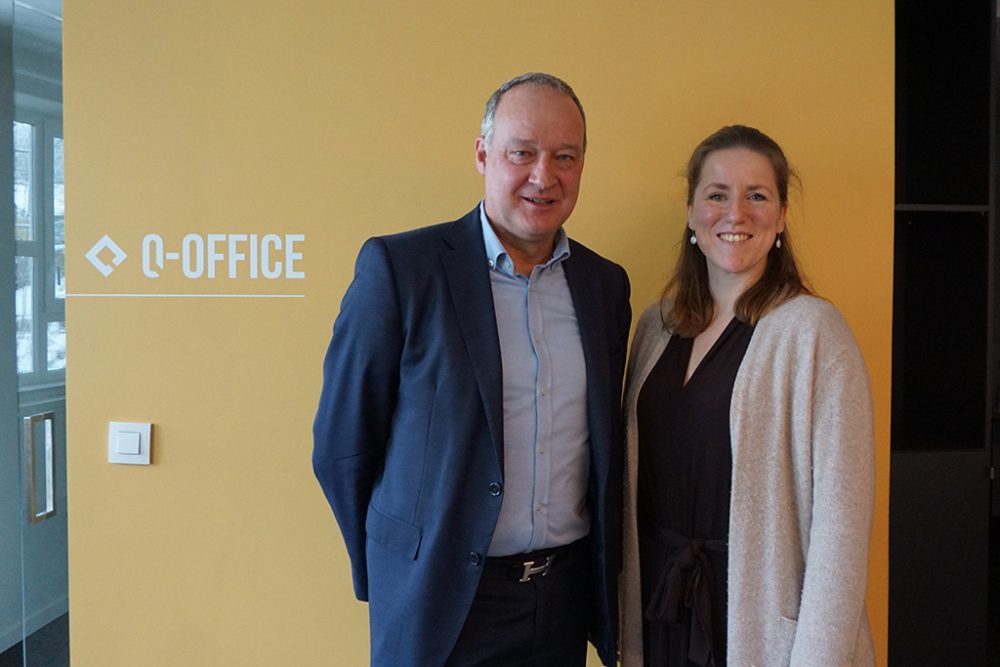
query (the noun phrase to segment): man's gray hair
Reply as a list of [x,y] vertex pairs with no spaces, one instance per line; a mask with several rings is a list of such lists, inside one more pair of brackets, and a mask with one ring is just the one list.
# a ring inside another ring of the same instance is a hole
[[584,138],[583,147],[585,151],[587,142],[586,131],[586,116],[581,103],[571,86],[561,79],[553,75],[541,72],[530,72],[513,78],[503,83],[490,97],[487,101],[481,127],[481,135],[488,150],[491,144],[496,110],[502,97],[510,90],[523,85],[552,89],[564,94],[573,101],[580,113],[584,126]]

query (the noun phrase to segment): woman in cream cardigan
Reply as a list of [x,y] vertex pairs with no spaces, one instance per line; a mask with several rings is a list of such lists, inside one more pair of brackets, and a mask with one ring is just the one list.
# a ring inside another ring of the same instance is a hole
[[628,440],[622,616],[622,662],[624,667],[676,665],[801,666],[873,665],[874,656],[864,603],[873,492],[873,443],[870,390],[862,356],[846,323],[833,305],[812,295],[799,276],[785,226],[791,170],[779,145],[753,127],[729,126],[708,137],[695,150],[688,164],[688,223],[677,268],[660,301],[647,309],[638,323],[629,365],[625,404]]

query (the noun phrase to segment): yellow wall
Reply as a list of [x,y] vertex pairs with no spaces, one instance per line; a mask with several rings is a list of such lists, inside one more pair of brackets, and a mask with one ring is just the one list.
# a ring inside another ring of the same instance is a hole
[[[581,199],[568,228],[571,234],[626,266],[632,278],[636,312],[654,298],[673,259],[684,214],[681,169],[694,143],[724,123],[742,122],[762,127],[783,144],[805,183],[791,220],[805,266],[818,290],[840,306],[856,332],[870,367],[876,404],[878,493],[868,601],[883,664],[887,622],[887,529],[893,166],[893,18],[891,1],[686,0],[610,3],[593,0],[495,3],[195,0],[65,2],[64,51],[69,291],[74,294],[155,292],[302,294],[288,299],[101,298],[77,295],[69,298],[69,405],[70,587],[73,665],[359,665],[367,660],[367,609],[353,600],[344,546],[310,468],[311,421],[320,384],[321,357],[358,248],[365,237],[457,217],[473,206],[482,191],[471,150],[484,100],[500,81],[529,69],[551,70],[574,84],[588,111],[590,144]],[[304,234],[300,280],[185,279],[169,261],[158,280],[143,276],[140,250],[145,234],[159,233],[170,252],[185,234]],[[107,421],[153,421],[157,440],[152,467],[113,466],[106,462]],[[110,277],[100,275],[82,256],[105,233],[130,255]]]

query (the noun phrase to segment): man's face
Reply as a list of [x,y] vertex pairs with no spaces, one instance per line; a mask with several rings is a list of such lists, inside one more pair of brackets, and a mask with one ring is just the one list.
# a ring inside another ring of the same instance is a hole
[[550,253],[556,232],[572,213],[577,199],[584,161],[584,122],[574,102],[565,94],[549,88],[522,85],[507,92],[501,99],[495,112],[493,133],[488,146],[482,136],[476,140],[477,169],[485,178],[485,211],[499,238],[509,251],[536,252],[544,247]]

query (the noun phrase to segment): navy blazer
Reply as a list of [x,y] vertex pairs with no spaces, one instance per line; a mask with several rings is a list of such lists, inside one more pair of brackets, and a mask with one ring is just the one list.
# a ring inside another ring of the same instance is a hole
[[[344,297],[324,364],[324,383],[314,427],[313,467],[342,531],[351,562],[356,596],[369,602],[372,665],[441,665],[448,658],[471,606],[500,510],[504,477],[501,357],[487,260],[478,207],[458,221],[368,240],[359,253],[354,278]],[[616,664],[617,582],[621,559],[623,443],[620,402],[630,316],[628,275],[620,267],[571,240],[571,254],[563,265],[578,319],[586,367],[589,429],[592,457],[588,496],[596,565],[591,637],[605,664]]]

